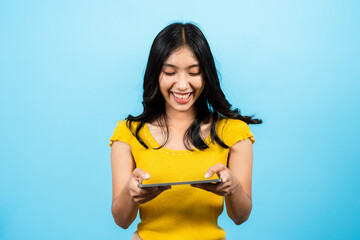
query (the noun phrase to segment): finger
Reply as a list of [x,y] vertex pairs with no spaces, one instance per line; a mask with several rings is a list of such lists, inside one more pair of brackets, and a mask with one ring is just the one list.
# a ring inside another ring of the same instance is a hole
[[155,194],[155,197],[161,194],[165,191],[171,189],[171,186],[167,187],[163,187],[159,188],[158,192]]
[[[218,195],[222,196],[226,196],[229,192],[230,188],[227,184],[222,185],[224,184],[199,184],[195,186],[193,186],[202,189],[206,191],[211,192]],[[211,186],[211,185],[215,185],[216,186]]]
[[220,163],[219,163],[215,165],[210,167],[206,173],[204,177],[207,178],[209,178],[212,177],[216,172],[220,178],[219,172],[227,168],[226,167],[224,164]]
[[161,187],[157,187],[159,188],[155,191],[149,194],[154,194],[152,195],[156,196],[160,194],[164,191],[171,189],[171,186],[165,186]]
[[139,168],[136,168],[133,172],[133,174],[132,174],[135,178],[140,179],[141,179],[141,183],[144,178],[145,180],[150,178],[150,174],[146,172],[146,171]]
[[163,192],[169,189],[171,189],[171,186],[166,186],[168,187],[159,187],[157,191],[152,192],[145,195],[136,196],[136,201],[138,204],[142,204],[147,202],[153,199],[159,195]]
[[146,196],[150,196],[154,194],[157,195],[163,191],[167,190],[171,188],[171,186],[164,186],[160,187],[156,187],[146,188],[141,188],[140,193],[142,195]]
[[154,192],[156,192],[158,191],[157,188],[152,188],[155,190],[150,191],[150,189],[146,189],[138,188],[133,191],[132,191],[131,195],[137,203],[144,202],[148,201],[153,198]]
[[140,191],[142,194],[146,194],[151,193],[158,190],[158,187],[152,187],[140,188],[139,186]]
[[140,196],[146,196],[153,193],[154,192],[158,191],[158,187],[151,187],[143,188],[139,187],[139,179],[141,180],[141,178],[135,179],[134,177],[130,185],[130,188],[133,194],[133,195]]
[[163,186],[159,188],[164,191],[165,190],[171,189],[173,187],[169,186]]
[[204,190],[213,192],[219,190],[217,189],[222,187],[218,185],[220,185],[221,184],[216,184],[206,183],[204,184],[192,184],[191,186],[203,189]]
[[231,178],[230,177],[229,173],[225,170],[223,170],[219,172],[219,178],[221,178],[221,181],[222,183],[229,182]]

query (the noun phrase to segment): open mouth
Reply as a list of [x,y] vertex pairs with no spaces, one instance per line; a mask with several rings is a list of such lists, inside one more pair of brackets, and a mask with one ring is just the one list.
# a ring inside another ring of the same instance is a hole
[[172,92],[171,93],[175,100],[176,101],[180,103],[188,103],[186,102],[190,101],[192,94],[192,92],[188,93],[181,94]]

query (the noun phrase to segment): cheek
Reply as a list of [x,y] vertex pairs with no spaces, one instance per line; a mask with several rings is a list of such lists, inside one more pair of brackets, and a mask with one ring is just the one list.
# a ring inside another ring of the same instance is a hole
[[205,82],[204,84],[204,82],[203,78],[200,78],[196,80],[196,82],[195,80],[193,84],[194,88],[195,88],[199,91],[201,92],[203,90]]
[[171,86],[170,82],[165,80],[167,79],[165,78],[163,78],[159,80],[159,86],[160,90],[163,95],[167,94],[167,93],[169,90]]

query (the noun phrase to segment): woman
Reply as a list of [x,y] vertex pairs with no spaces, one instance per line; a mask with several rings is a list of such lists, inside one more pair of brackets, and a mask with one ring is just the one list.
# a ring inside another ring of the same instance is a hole
[[[156,240],[167,239],[225,239],[225,231],[217,225],[217,220],[223,209],[224,197],[228,216],[238,225],[247,220],[252,209],[251,192],[252,158],[252,145],[255,141],[247,124],[257,124],[263,121],[247,116],[242,116],[237,109],[233,110],[222,92],[210,47],[200,29],[192,24],[174,23],[163,29],[156,37],[151,48],[144,78],[143,111],[139,116],[129,115],[126,121],[119,121],[110,140],[113,181],[113,192],[112,213],[116,224],[125,229],[135,220],[139,209],[141,221],[132,239]],[[223,181],[217,184],[179,185],[168,187],[138,188],[139,184],[213,179],[218,177]]]

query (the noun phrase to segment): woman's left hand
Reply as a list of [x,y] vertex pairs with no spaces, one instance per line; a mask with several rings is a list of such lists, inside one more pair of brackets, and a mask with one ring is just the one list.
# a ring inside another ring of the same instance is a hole
[[215,184],[210,183],[200,184],[191,184],[191,186],[203,189],[207,191],[209,191],[221,196],[225,196],[232,193],[237,189],[240,184],[239,180],[235,177],[232,173],[224,164],[220,163],[217,164],[209,168],[205,175],[205,178],[210,178],[216,173],[220,179],[221,178],[222,182]]

